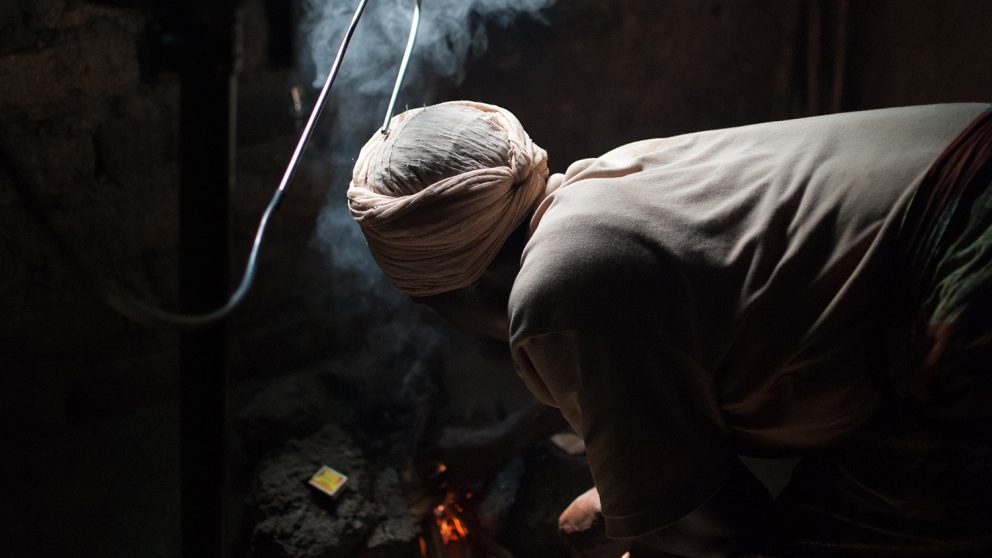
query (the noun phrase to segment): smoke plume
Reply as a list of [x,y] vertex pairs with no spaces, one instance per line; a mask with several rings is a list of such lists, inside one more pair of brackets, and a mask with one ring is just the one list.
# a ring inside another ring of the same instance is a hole
[[[321,131],[329,130],[329,147],[318,155],[314,148],[309,156],[323,157],[330,163],[335,182],[329,188],[329,199],[318,220],[315,244],[332,260],[337,288],[347,290],[350,308],[403,304],[402,298],[389,286],[368,252],[363,236],[348,214],[344,194],[358,150],[381,124],[408,36],[414,2],[410,0],[371,0],[357,28],[332,91]],[[488,45],[487,28],[510,25],[521,16],[541,19],[541,10],[553,4],[555,0],[423,0],[421,25],[396,110],[434,103],[439,83],[458,84],[464,78],[466,61],[484,52]],[[314,88],[321,88],[358,0],[303,0],[300,68],[312,81]]]

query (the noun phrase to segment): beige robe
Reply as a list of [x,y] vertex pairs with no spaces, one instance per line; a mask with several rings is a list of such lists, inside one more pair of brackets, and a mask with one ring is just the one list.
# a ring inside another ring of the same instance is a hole
[[761,124],[632,143],[594,159],[580,160],[549,180],[554,191],[538,209],[509,303],[512,353],[520,375],[538,399],[559,409],[585,441],[610,536],[635,536],[679,521],[720,488],[728,466],[738,453],[787,455],[827,446],[868,420],[877,406],[886,358],[880,338],[886,322],[875,307],[900,279],[892,274],[890,241],[910,197],[931,162],[986,105],[958,104],[876,110]]

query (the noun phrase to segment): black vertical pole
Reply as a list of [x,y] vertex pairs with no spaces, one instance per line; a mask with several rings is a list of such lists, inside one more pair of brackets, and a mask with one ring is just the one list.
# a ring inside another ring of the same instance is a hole
[[[181,55],[180,238],[179,282],[180,304],[184,312],[196,313],[219,308],[228,296],[228,198],[234,175],[234,127],[238,26],[235,0],[180,0],[178,14]],[[225,512],[227,494],[226,455],[226,425],[227,331],[222,324],[202,330],[182,334],[180,347],[181,423],[181,512],[182,550],[184,558],[220,558],[226,555]]]

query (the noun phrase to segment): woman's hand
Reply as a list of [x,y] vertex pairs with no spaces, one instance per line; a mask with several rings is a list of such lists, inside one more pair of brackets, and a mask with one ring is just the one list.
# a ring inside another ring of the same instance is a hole
[[575,499],[564,511],[559,518],[559,529],[566,535],[588,530],[592,528],[597,519],[602,520],[602,513],[600,497],[597,489],[593,487]]
[[559,530],[564,534],[575,558],[614,558],[625,554],[630,549],[630,541],[607,539],[605,535],[605,525],[601,511],[600,497],[597,489],[593,487],[575,499],[559,517]]

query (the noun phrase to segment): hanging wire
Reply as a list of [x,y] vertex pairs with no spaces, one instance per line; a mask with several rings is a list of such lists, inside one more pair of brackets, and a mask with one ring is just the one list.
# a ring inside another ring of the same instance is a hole
[[421,16],[421,0],[415,0],[414,8],[410,30],[406,47],[401,62],[398,73],[380,132],[384,135],[388,134],[389,130],[389,125],[394,111],[395,105],[407,67],[415,42],[419,27]]
[[[200,314],[187,314],[167,311],[131,296],[110,285],[66,244],[52,226],[32,194],[35,189],[28,187],[28,181],[20,175],[7,152],[0,152],[0,161],[43,232],[52,239],[56,247],[69,261],[73,268],[84,277],[84,282],[95,290],[105,303],[123,316],[145,325],[175,327],[182,329],[198,329],[214,323],[226,317],[241,304],[253,284],[257,269],[257,258],[271,217],[279,207],[286,188],[295,175],[302,155],[309,143],[317,121],[326,103],[329,93],[338,73],[345,53],[368,1],[360,0],[344,36],[326,79],[279,184],[261,217],[240,283],[224,305],[215,310]],[[415,0],[410,33],[388,107],[381,133],[388,134],[388,126],[418,32],[421,12],[421,0]]]

